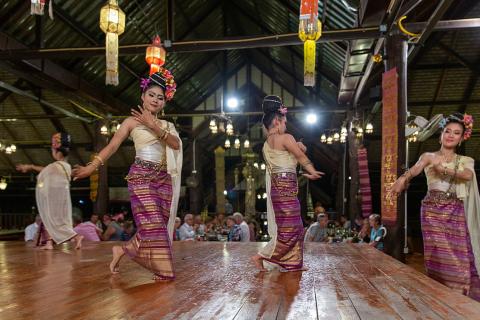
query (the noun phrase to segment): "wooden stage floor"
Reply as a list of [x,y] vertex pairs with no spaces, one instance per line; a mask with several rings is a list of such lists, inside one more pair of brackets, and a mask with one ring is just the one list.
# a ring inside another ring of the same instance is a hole
[[60,246],[54,251],[39,251],[20,242],[0,242],[0,319],[301,319],[480,319],[480,304],[452,291],[411,268],[365,245],[343,244],[308,244],[305,253],[307,272],[283,273],[277,271],[258,273],[248,259],[263,243],[226,243],[214,242],[174,243],[177,280],[169,283],[154,283],[148,272],[127,258],[122,261],[120,275],[110,276],[108,268],[112,243],[87,243],[81,251],[73,251],[70,244]]

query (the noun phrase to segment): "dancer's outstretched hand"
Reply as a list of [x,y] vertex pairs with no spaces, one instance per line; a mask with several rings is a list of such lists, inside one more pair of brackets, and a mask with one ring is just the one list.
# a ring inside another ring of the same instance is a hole
[[142,106],[138,106],[139,111],[135,110],[136,109],[131,109],[131,113],[135,120],[149,128],[152,129],[155,127],[156,123],[155,124],[156,117]]
[[23,173],[27,173],[31,169],[31,165],[27,164],[19,164],[17,165],[16,166],[16,170],[21,172]]
[[86,166],[75,165],[73,170],[72,171],[72,176],[74,181],[78,179],[82,179],[90,176],[96,169],[95,167],[90,165]]
[[313,173],[304,173],[303,176],[304,176],[311,180],[315,180],[320,179],[324,174],[325,176],[325,173],[320,171],[316,171],[312,174]]

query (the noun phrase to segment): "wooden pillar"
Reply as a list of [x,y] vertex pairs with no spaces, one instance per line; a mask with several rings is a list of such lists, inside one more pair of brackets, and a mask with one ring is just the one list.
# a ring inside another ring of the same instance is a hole
[[[346,165],[345,161],[346,151],[346,144],[341,144],[337,150],[341,150],[342,158],[341,156],[341,161],[338,162],[337,173],[337,180],[336,197],[335,201],[336,205],[336,211],[343,215],[347,215],[347,211],[345,206],[345,202],[346,194],[344,194],[344,190],[346,182],[346,178],[344,172],[344,166]],[[346,172],[346,167],[345,170]]]
[[354,131],[350,130],[347,137],[348,143],[348,152],[349,176],[352,178],[349,181],[349,192],[348,215],[349,219],[353,222],[357,216],[360,216],[360,204],[358,200],[359,190],[359,182],[358,159],[357,155],[358,147],[359,143],[356,137]]
[[[102,216],[107,213],[109,198],[108,175],[108,162],[105,162],[105,166],[99,166],[98,175],[98,185],[96,201],[93,202],[93,208],[94,212]],[[103,124],[102,122],[98,121],[95,126],[94,143],[94,152],[97,153],[101,151],[108,143],[108,138],[100,134],[100,129]]]
[[405,209],[405,195],[397,199],[388,197],[389,189],[398,176],[404,172],[405,166],[406,143],[405,136],[405,129],[407,106],[407,57],[408,45],[405,38],[399,34],[387,37],[385,46],[387,59],[385,64],[386,69],[382,79],[383,99],[382,122],[382,219],[388,231],[385,243],[385,251],[397,259],[403,262],[405,261],[404,247]]
[[224,193],[225,187],[225,151],[222,147],[218,146],[214,151],[215,155],[215,168],[216,184],[215,182],[216,188],[216,214],[221,214],[219,213],[225,214],[225,197]]

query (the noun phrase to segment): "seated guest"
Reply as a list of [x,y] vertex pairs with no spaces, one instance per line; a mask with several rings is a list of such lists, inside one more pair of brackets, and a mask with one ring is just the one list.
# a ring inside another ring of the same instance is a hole
[[178,241],[180,239],[180,235],[181,219],[180,217],[176,217],[175,220],[174,230],[173,239],[174,241]]
[[184,224],[180,227],[179,232],[179,238],[181,241],[190,240],[194,240],[195,238],[195,230],[193,224],[194,226],[193,215],[191,214],[186,214],[184,218]]
[[351,224],[350,219],[349,221],[345,215],[341,215],[340,218],[340,226],[345,229],[348,230],[351,228]]
[[102,227],[102,223],[99,218],[99,215],[96,213],[92,213],[91,217],[90,218],[90,222],[97,226],[97,228],[99,228],[103,233]]
[[328,242],[327,226],[328,224],[328,216],[325,214],[321,213],[317,215],[317,222],[313,223],[308,229],[305,235],[304,241],[307,242]]
[[[100,239],[102,232],[102,230],[97,227],[91,220],[83,223],[79,217],[74,217],[74,226],[75,224],[74,230],[76,233],[82,235],[86,241],[101,241]],[[98,220],[98,215],[97,218]]]
[[227,237],[227,241],[241,241],[241,229],[239,225],[235,223],[237,222],[235,220],[232,216],[228,216],[226,221],[227,227],[229,230],[228,236]]
[[381,225],[381,219],[380,215],[376,214],[373,214],[369,216],[369,222],[371,229],[370,237],[370,241],[369,245],[370,245],[381,251],[385,250],[384,249],[384,244],[383,240],[386,235],[386,228]]
[[251,221],[248,223],[250,234],[250,240],[251,242],[255,242],[257,237],[257,229],[258,229],[257,225],[255,221]]
[[240,239],[241,242],[249,242],[250,240],[250,231],[247,223],[245,222],[242,214],[238,212],[237,212],[233,214],[233,218],[235,219],[235,223],[240,226],[241,230],[241,234]]
[[129,241],[131,238],[135,233],[136,232],[134,223],[132,222],[134,221],[125,221],[123,225],[123,232],[121,236],[121,241]]
[[34,241],[36,238],[37,233],[41,223],[41,217],[38,215],[36,215],[35,220],[35,222],[29,225],[25,228],[25,242],[32,241]]
[[106,226],[106,229],[102,236],[102,240],[107,241],[121,241],[121,237],[123,232],[123,229],[119,223],[119,222],[112,220],[111,216],[105,215],[104,216],[103,222]]
[[194,220],[194,224],[196,231],[197,234],[201,236],[205,234],[206,230],[206,227],[202,220],[202,219],[201,215],[195,215]]

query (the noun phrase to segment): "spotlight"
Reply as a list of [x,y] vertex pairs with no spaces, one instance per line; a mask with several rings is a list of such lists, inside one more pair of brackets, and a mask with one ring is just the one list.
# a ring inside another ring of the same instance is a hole
[[236,109],[238,107],[239,103],[238,99],[232,97],[227,100],[227,106],[231,109]]
[[306,120],[308,124],[315,124],[317,122],[317,118],[316,114],[311,113],[307,114],[306,119]]

